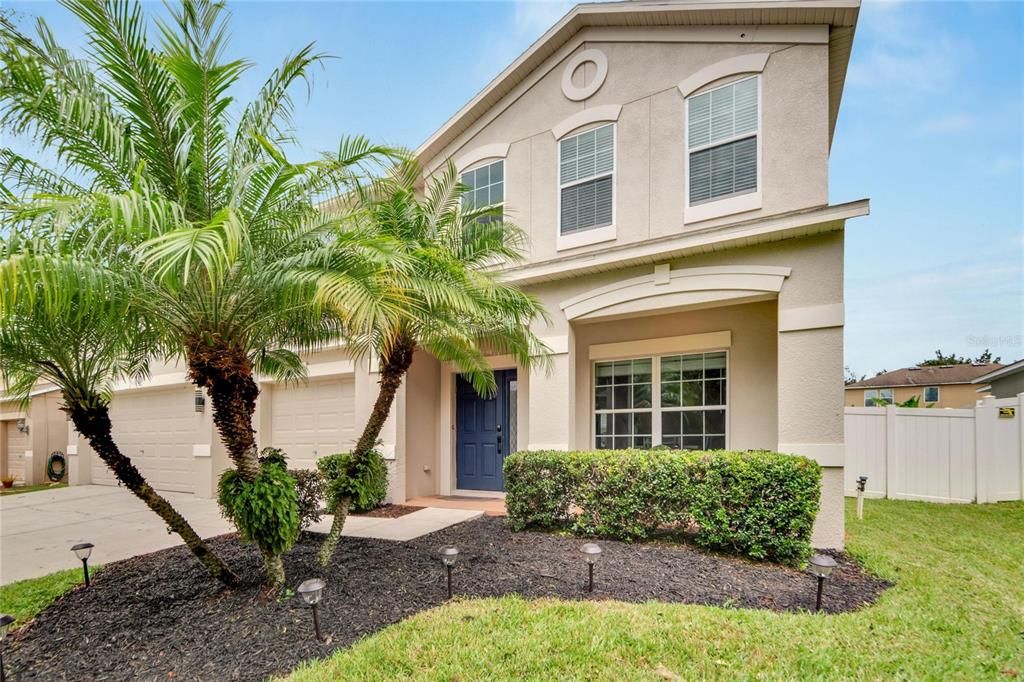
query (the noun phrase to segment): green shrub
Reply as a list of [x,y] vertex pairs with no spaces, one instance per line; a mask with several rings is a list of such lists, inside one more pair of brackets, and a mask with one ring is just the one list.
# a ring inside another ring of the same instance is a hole
[[640,450],[555,452],[551,451],[513,453],[505,461],[506,506],[512,528],[561,528],[587,535],[627,540],[642,539],[661,529],[692,529],[696,543],[705,547],[739,553],[757,559],[797,563],[809,556],[811,530],[819,507],[821,467],[807,458],[765,451],[732,452],[722,451],[697,452],[662,450]]
[[[300,529],[303,530],[320,521],[322,517],[325,483],[322,476],[318,470],[304,469],[288,469],[288,473],[295,480]],[[261,465],[275,463],[287,466],[287,454],[279,448],[267,447],[261,450],[259,458]]]
[[378,506],[384,501],[387,491],[387,469],[383,458],[378,451],[371,451],[366,456],[353,463],[352,453],[342,453],[326,456],[317,460],[317,465],[325,481],[325,493],[328,509],[335,509],[339,500],[348,496],[351,500],[349,510],[356,513],[368,511]]
[[298,509],[296,482],[287,470],[283,453],[276,451],[261,459],[261,472],[252,483],[244,480],[235,469],[226,470],[220,479],[218,489],[218,502],[224,515],[236,525],[243,541],[257,544],[265,554],[281,555],[291,548],[298,536],[300,523]]

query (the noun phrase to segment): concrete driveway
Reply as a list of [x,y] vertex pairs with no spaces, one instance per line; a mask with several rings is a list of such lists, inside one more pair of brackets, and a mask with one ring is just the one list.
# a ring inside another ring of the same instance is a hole
[[[70,548],[74,543],[89,541],[96,545],[89,563],[97,565],[151,552],[180,544],[180,537],[169,532],[160,518],[129,492],[119,486],[76,486],[0,497],[0,585],[65,569],[81,567]],[[372,537],[394,540],[408,540],[481,515],[480,511],[427,508],[395,519],[382,518],[350,517],[346,522],[345,535]],[[215,500],[199,498],[187,493],[161,492],[189,522],[200,536],[209,537],[234,531],[232,526],[221,516]],[[311,530],[325,532],[330,527],[331,517],[327,516]]]

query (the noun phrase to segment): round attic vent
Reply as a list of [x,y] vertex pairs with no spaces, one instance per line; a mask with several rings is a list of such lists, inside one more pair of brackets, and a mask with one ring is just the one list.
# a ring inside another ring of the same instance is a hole
[[[597,92],[603,84],[608,74],[608,63],[607,56],[599,49],[586,49],[574,56],[566,65],[562,75],[561,86],[564,95],[569,99],[575,101],[585,100]],[[594,64],[595,72],[588,82],[578,86],[573,83],[573,77],[577,70],[588,62]]]

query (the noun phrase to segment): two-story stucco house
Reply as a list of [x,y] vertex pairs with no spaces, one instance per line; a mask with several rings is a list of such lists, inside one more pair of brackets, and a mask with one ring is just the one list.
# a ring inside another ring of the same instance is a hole
[[[496,204],[530,236],[528,259],[505,274],[538,296],[550,311],[550,323],[537,322],[536,332],[554,352],[551,370],[522,371],[507,358],[493,357],[501,390],[489,401],[474,395],[450,367],[421,352],[416,357],[382,438],[391,467],[391,501],[426,495],[494,495],[502,490],[501,460],[512,450],[646,447],[661,444],[684,448],[775,449],[813,457],[824,466],[823,495],[814,544],[839,548],[843,542],[843,248],[845,220],[868,214],[867,200],[829,205],[828,163],[859,7],[858,0],[743,0],[726,2],[629,2],[578,5],[417,149],[428,171],[453,159],[477,203]],[[215,434],[208,409],[197,404],[180,368],[168,367],[140,386],[119,391],[111,407],[117,438],[156,486],[209,496],[228,459]],[[297,388],[263,384],[258,407],[259,441],[286,449],[296,466],[311,466],[316,457],[350,447],[378,391],[373,363],[353,359],[341,348],[310,357],[310,382]],[[71,483],[113,481],[84,445],[71,443]]]

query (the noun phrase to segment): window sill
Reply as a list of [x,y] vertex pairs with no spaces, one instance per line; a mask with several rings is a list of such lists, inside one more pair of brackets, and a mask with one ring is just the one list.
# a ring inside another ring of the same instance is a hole
[[567,235],[558,234],[556,240],[556,250],[561,251],[613,240],[616,240],[616,229],[614,224],[611,225],[587,230]]
[[762,208],[762,196],[760,190],[746,194],[712,201],[694,206],[687,205],[684,214],[684,224],[688,224],[748,211],[756,210]]

